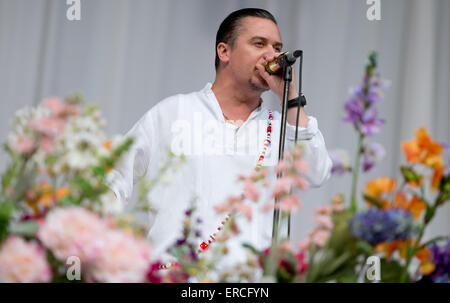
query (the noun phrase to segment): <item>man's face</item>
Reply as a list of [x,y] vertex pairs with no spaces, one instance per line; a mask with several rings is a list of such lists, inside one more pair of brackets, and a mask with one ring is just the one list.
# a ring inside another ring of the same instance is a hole
[[229,63],[232,71],[233,77],[239,82],[254,90],[262,92],[269,89],[267,82],[262,78],[256,68],[257,61],[268,55],[273,55],[281,52],[282,46],[280,34],[277,25],[270,20],[256,17],[245,17],[242,21],[238,37],[236,39],[233,50],[231,50]]

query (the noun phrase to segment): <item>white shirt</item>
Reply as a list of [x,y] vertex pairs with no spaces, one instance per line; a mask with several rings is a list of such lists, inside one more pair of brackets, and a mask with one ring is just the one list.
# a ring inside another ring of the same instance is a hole
[[[112,189],[120,201],[128,202],[132,195],[134,185],[140,177],[153,179],[159,174],[159,168],[167,157],[169,151],[179,154],[184,152],[188,161],[170,177],[170,184],[159,184],[150,192],[149,197],[153,207],[157,209],[157,216],[150,215],[148,236],[152,243],[154,257],[165,262],[173,260],[165,250],[182,236],[182,222],[185,211],[196,196],[196,216],[202,217],[203,223],[193,227],[201,231],[202,237],[198,244],[208,240],[210,234],[214,233],[226,215],[214,213],[213,206],[222,203],[231,195],[241,195],[243,184],[236,180],[239,174],[249,175],[253,170],[263,149],[263,145],[266,138],[269,112],[262,104],[250,114],[247,120],[240,127],[225,121],[221,108],[208,82],[201,91],[168,97],[151,108],[132,128],[126,135],[134,137],[134,143],[117,167],[108,176]],[[254,210],[252,220],[248,221],[242,216],[236,220],[241,230],[239,237],[230,239],[228,244],[232,263],[246,259],[240,244],[247,241],[260,249],[270,245],[272,230],[273,212],[262,213],[259,209],[269,200],[269,192],[263,193],[258,203],[251,203]],[[304,145],[304,158],[308,165],[306,178],[310,186],[316,187],[321,185],[329,178],[332,164],[327,152],[324,140],[315,118],[309,115],[308,128],[298,128],[298,138]],[[273,116],[271,144],[266,153],[263,166],[273,166],[277,164],[281,113],[274,111]],[[294,142],[295,134],[295,126],[287,124],[285,150],[288,151]]]

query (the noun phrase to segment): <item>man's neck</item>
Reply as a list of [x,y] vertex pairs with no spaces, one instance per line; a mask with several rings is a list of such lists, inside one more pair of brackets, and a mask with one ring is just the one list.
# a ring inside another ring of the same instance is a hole
[[218,101],[224,115],[228,120],[243,121],[247,120],[251,112],[255,110],[261,104],[261,93],[253,90],[244,88],[231,81],[224,81],[218,77],[212,86],[212,89]]

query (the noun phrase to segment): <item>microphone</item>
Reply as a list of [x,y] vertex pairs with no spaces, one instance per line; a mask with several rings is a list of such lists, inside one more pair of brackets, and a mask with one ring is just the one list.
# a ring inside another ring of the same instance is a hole
[[302,56],[303,51],[301,50],[295,50],[295,51],[291,53],[289,52],[285,52],[279,55],[278,58],[272,61],[268,62],[265,63],[265,68],[268,73],[272,75],[276,75],[281,74],[282,70],[282,69],[295,63],[296,59],[301,56]]

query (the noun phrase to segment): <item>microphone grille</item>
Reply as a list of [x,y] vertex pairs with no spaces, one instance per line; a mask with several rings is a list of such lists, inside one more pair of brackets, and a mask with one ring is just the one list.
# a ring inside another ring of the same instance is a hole
[[303,52],[302,50],[296,50],[293,52],[293,56],[297,58],[301,56],[302,56]]

